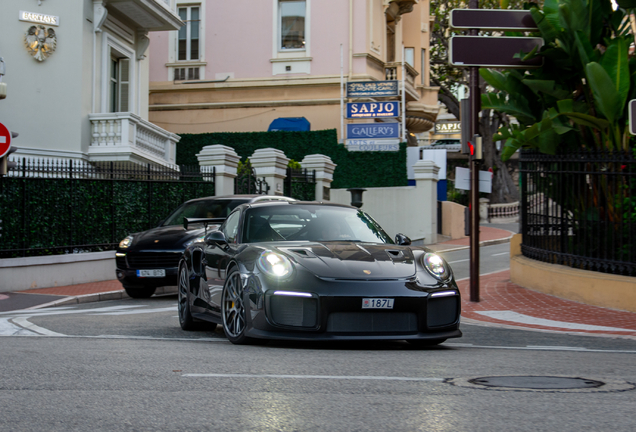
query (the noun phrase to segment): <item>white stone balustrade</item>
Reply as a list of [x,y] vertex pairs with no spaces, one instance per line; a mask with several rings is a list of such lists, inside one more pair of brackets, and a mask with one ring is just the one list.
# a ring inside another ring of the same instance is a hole
[[180,137],[153,124],[132,113],[126,112],[117,112],[115,113],[107,113],[89,114],[89,119],[91,123],[91,141],[88,151],[89,161],[110,161],[114,160],[129,161],[141,163],[154,163],[165,166],[173,166],[176,162],[176,145]]

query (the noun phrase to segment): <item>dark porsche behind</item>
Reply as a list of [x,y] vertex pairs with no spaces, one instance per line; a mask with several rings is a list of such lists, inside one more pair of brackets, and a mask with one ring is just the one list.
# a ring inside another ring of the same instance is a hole
[[[265,195],[229,195],[231,196],[207,197],[190,200],[181,205],[156,227],[145,231],[131,234],[121,241],[116,251],[116,275],[129,296],[135,298],[146,298],[153,295],[157,287],[177,285],[177,269],[179,261],[186,247],[198,241],[202,241],[206,225],[211,229],[218,227],[226,218],[230,212],[240,204],[262,200],[293,200],[290,198]],[[184,227],[184,218],[204,219],[206,223],[200,221]]]

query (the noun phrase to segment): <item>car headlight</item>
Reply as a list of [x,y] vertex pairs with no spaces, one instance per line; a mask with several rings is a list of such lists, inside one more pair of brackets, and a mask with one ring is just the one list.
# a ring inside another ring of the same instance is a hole
[[291,262],[288,258],[283,255],[270,251],[264,251],[256,262],[260,270],[270,276],[283,279],[290,276],[293,270]]
[[205,238],[205,234],[190,240],[183,244],[186,249],[195,243],[203,242]]
[[125,249],[131,246],[132,243],[134,238],[132,235],[130,235],[125,238],[119,243],[119,248],[124,249]]
[[448,265],[440,256],[434,253],[427,253],[422,257],[423,264],[427,271],[433,276],[437,279],[441,281],[447,281],[451,276],[451,271]]

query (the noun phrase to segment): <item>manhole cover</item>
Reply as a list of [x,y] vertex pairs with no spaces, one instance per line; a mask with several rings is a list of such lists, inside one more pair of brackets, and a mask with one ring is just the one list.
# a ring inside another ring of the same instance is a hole
[[488,376],[484,377],[451,378],[444,381],[458,387],[487,390],[512,391],[545,392],[586,392],[590,393],[601,392],[605,393],[610,392],[615,392],[628,391],[636,389],[636,384],[625,381],[592,378],[557,376]]
[[492,377],[482,377],[469,380],[470,383],[491,387],[517,388],[528,389],[550,389],[554,390],[571,389],[579,389],[598,388],[606,384],[600,381],[581,378],[558,377],[548,376],[494,376]]

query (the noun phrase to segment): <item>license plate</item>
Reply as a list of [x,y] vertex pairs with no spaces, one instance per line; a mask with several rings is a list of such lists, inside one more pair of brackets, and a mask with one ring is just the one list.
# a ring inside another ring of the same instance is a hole
[[165,269],[153,269],[149,270],[137,270],[137,276],[140,277],[165,277]]
[[386,298],[362,298],[362,309],[393,309],[394,299]]

